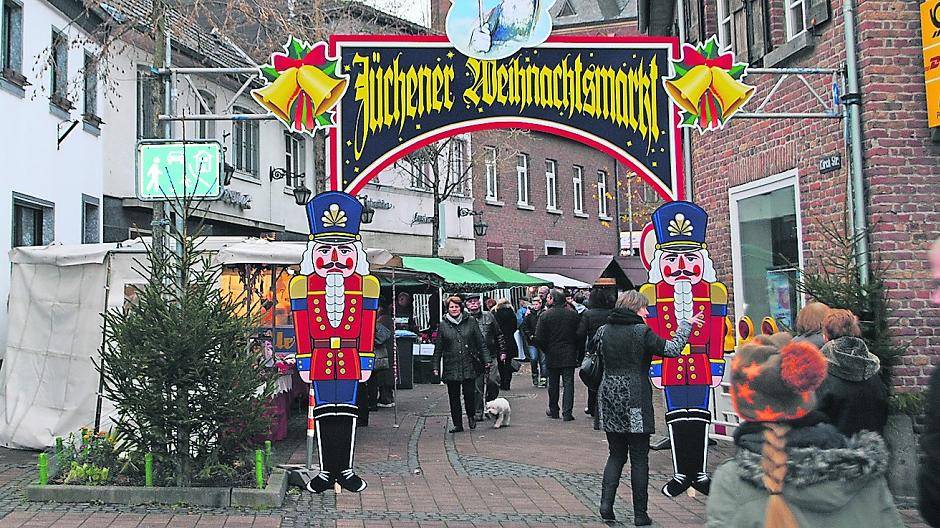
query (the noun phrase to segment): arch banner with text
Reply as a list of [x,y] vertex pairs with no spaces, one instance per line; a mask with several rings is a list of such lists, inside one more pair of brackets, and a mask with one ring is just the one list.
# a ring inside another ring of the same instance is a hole
[[430,143],[459,134],[488,129],[519,128],[563,136],[603,151],[632,169],[668,201],[684,198],[678,111],[661,82],[673,74],[671,61],[678,51],[678,41],[670,38],[572,37],[552,38],[536,48],[526,48],[502,60],[479,60],[461,54],[443,37],[361,36],[333,36],[330,41],[330,54],[339,61],[337,74],[347,79],[348,87],[336,105],[335,126],[330,128],[328,148],[330,188],[355,195],[378,173],[402,157]]

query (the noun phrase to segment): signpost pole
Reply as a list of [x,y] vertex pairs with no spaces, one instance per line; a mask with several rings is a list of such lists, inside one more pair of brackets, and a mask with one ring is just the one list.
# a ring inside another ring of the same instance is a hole
[[[151,22],[155,30],[154,43],[153,66],[155,70],[165,67],[167,41],[166,12],[165,0],[156,0],[152,3]],[[152,234],[152,244],[158,258],[162,257],[164,248],[165,205],[162,201],[153,202],[153,216],[151,224]],[[153,120],[150,126],[150,131],[155,135],[159,135],[159,116],[161,112],[161,95],[165,99],[167,94],[167,83],[154,82],[153,104]],[[171,122],[167,121],[164,125],[163,137],[169,137],[171,129]],[[162,86],[164,93],[160,93]]]

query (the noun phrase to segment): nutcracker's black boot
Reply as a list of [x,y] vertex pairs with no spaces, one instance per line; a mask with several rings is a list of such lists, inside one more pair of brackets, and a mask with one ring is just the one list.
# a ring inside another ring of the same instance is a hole
[[689,436],[694,435],[694,431],[689,426],[689,420],[680,418],[687,418],[687,410],[680,410],[667,412],[666,420],[669,430],[674,462],[674,476],[662,488],[662,493],[669,497],[677,497],[692,485],[692,476],[689,472],[689,450],[694,442],[694,438],[690,441]]
[[690,415],[700,419],[689,422],[689,428],[692,433],[689,442],[690,447],[689,472],[692,488],[705,495],[709,495],[711,479],[706,470],[708,441],[709,441],[708,428],[711,416],[710,411],[702,410],[690,411]]
[[357,418],[342,416],[336,417],[338,430],[337,439],[337,458],[336,462],[338,469],[336,477],[336,481],[344,489],[351,492],[361,492],[366,489],[367,485],[352,469],[354,455],[356,422]]
[[[329,422],[332,418],[318,418],[315,423],[316,425],[316,435],[318,450],[318,459],[320,472],[309,481],[306,486],[307,490],[316,493],[321,493],[332,488],[335,480],[335,473],[331,473],[329,463],[335,460],[335,452],[331,451],[333,443],[330,439],[331,426]],[[328,440],[324,443],[324,436],[326,433]]]

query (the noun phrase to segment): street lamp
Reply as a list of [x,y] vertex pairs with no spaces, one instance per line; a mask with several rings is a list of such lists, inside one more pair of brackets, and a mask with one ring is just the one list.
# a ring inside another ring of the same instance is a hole
[[458,207],[457,212],[458,218],[468,216],[479,216],[480,218],[473,223],[474,234],[478,237],[485,237],[488,227],[488,225],[482,218],[484,211],[473,211],[472,209],[463,207]]
[[363,208],[361,214],[361,222],[364,224],[368,224],[372,222],[374,217],[375,211],[374,207],[370,205],[367,194],[359,198],[363,205]]
[[305,185],[305,173],[295,174],[286,169],[280,168],[269,167],[269,177],[270,181],[285,179],[285,184],[289,187],[293,187],[293,194],[297,205],[306,205],[310,198],[312,193]]

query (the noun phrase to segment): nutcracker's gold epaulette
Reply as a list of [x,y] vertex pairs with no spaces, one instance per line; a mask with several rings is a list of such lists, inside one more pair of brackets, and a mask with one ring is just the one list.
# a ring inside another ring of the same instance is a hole
[[362,285],[363,297],[368,298],[376,299],[380,297],[381,290],[379,279],[372,275],[367,275],[363,277]]
[[723,305],[727,304],[728,298],[728,294],[727,289],[723,283],[715,282],[710,284],[710,298],[712,304]]
[[646,297],[649,306],[654,306],[656,303],[656,288],[654,284],[649,283],[645,283],[640,287],[639,292]]
[[289,294],[291,299],[305,299],[307,296],[307,276],[301,275],[297,275],[292,277],[289,283]]

